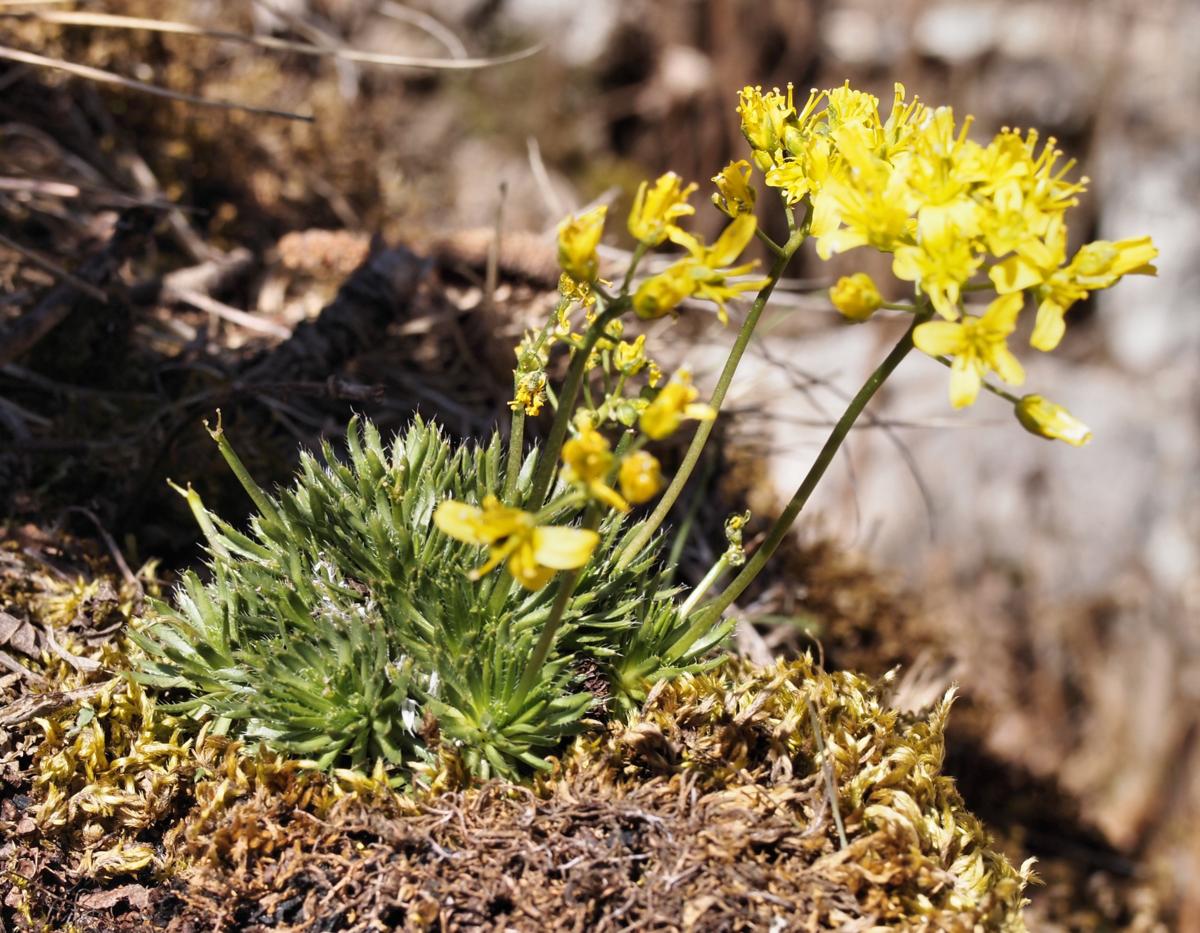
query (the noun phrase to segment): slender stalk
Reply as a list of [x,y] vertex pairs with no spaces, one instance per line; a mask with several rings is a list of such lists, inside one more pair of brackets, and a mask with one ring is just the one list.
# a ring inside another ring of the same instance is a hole
[[513,506],[523,451],[524,427],[526,414],[523,408],[518,408],[513,411],[512,415],[505,471],[505,478],[503,494],[503,502]]
[[684,603],[679,608],[679,616],[685,619],[696,606],[707,592],[725,572],[729,565],[726,554],[722,554],[688,596]]
[[[716,411],[720,410],[733,378],[774,287],[805,238],[804,229],[794,229],[770,269],[767,282],[759,292],[741,329],[709,400],[709,405]],[[627,565],[644,547],[666,518],[694,470],[715,424],[715,419],[699,422],[691,443],[678,470],[650,516],[646,520],[639,531],[627,544],[619,556],[616,565],[619,570]]]
[[814,462],[785,509],[772,525],[765,539],[721,596],[705,607],[695,625],[685,637],[694,640],[703,630],[702,623],[706,625],[717,619],[754,580],[781,543],[835,457],[853,425],[874,395],[913,347],[912,334],[916,327],[929,317],[930,312],[926,310],[918,314],[913,323],[883,361],[867,379],[848,405],[844,413],[834,427]]
[[[510,703],[510,709],[518,708],[533,688],[552,647],[556,635],[561,625],[568,604],[585,567],[579,567],[562,577],[548,618],[535,647],[525,666],[516,693]],[[583,527],[593,530],[599,525],[600,511],[594,506],[589,508],[584,518]]]
[[545,445],[539,455],[529,497],[525,505],[528,510],[535,511],[540,508],[549,490],[570,419],[586,372],[587,360],[608,323],[620,316],[628,306],[628,299],[623,297],[615,300],[599,315],[586,332],[583,345],[576,349],[560,394],[557,412]]
[[627,294],[632,284],[636,270],[642,259],[645,255],[648,248],[645,243],[639,242],[635,248],[631,261],[624,278],[621,289],[622,294]]
[[808,698],[807,703],[810,715],[810,720],[819,754],[822,760],[822,769],[841,849],[845,849],[849,845],[841,815],[838,800],[838,789],[835,778],[833,763],[827,752],[819,717],[816,707],[812,699]]

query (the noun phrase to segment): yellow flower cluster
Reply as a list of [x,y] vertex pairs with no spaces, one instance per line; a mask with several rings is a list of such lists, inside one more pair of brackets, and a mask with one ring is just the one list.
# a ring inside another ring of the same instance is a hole
[[[1074,161],[1063,162],[1052,138],[1041,144],[1036,131],[1003,130],[985,144],[969,139],[970,117],[958,124],[951,108],[927,108],[896,84],[890,116],[881,118],[878,98],[846,86],[812,93],[798,109],[791,94],[745,87],[738,110],[754,162],[789,205],[805,204],[809,211],[809,229],[822,259],[864,245],[892,255],[892,274],[912,286],[946,322],[921,324],[913,335],[917,347],[934,356],[954,356],[951,399],[955,407],[972,403],[988,370],[1007,382],[1020,385],[1024,372],[1005,346],[1028,296],[1037,308],[1031,346],[1044,351],[1055,349],[1064,334],[1066,310],[1093,290],[1108,288],[1128,273],[1153,274],[1156,249],[1148,237],[1085,244],[1068,260],[1066,214],[1088,181],[1068,179]],[[835,307],[852,320],[863,320],[884,304],[873,282],[863,273],[839,281],[830,294]],[[998,297],[981,316],[964,307],[965,292],[992,288]]]
[[585,417],[579,419],[578,433],[564,444],[562,456],[564,464],[561,475],[564,481],[582,488],[592,498],[620,512],[628,512],[632,504],[641,504],[656,496],[662,486],[662,474],[660,462],[652,455],[644,451],[636,451],[623,458],[617,473],[619,493],[608,484],[616,460],[608,441]]

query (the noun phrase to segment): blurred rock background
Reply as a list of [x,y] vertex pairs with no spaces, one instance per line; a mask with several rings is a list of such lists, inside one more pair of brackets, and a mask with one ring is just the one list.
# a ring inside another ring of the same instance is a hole
[[[923,358],[906,363],[812,505],[799,535],[860,553],[919,609],[879,620],[889,651],[840,653],[837,625],[819,634],[832,659],[881,673],[897,661],[937,686],[957,680],[964,794],[1022,852],[1043,856],[1049,885],[1034,895],[1033,929],[1200,929],[1200,432],[1200,318],[1193,309],[1200,273],[1200,55],[1200,4],[1178,0],[1030,0],[1026,2],[899,0],[424,0],[275,0],[259,3],[122,2],[104,9],[274,35],[298,34],[369,51],[460,58],[544,45],[532,58],[480,72],[399,71],[264,52],[173,36],[53,27],[34,20],[0,19],[4,43],[120,71],[181,90],[314,113],[312,126],[102,92],[115,117],[106,126],[95,108],[43,114],[33,132],[15,130],[29,69],[5,71],[3,173],[154,192],[198,210],[187,218],[200,243],[274,257],[238,295],[247,310],[303,319],[321,304],[289,297],[276,271],[288,261],[283,236],[316,227],[378,233],[414,244],[491,226],[502,200],[505,235],[551,248],[553,227],[565,211],[605,197],[620,217],[638,180],[669,168],[701,182],[744,150],[733,105],[742,84],[829,86],[848,80],[889,100],[894,80],[927,101],[977,115],[979,136],[1011,124],[1051,134],[1093,182],[1072,223],[1076,241],[1152,234],[1161,251],[1158,278],[1130,280],[1070,312],[1067,340],[1051,360],[1025,351],[1029,386],[1068,407],[1094,429],[1096,441],[1080,451],[1027,438],[989,397],[965,414],[949,409],[944,369]],[[840,273],[866,268],[885,282],[887,265],[856,250],[826,265],[807,255],[734,386],[735,440],[765,457],[754,499],[761,515],[790,494],[833,419],[892,338],[887,323],[843,326],[821,292]],[[730,333],[686,319],[663,330],[702,379],[720,365]],[[13,239],[68,261],[59,225],[33,210]],[[194,254],[197,243],[181,233],[163,250]],[[697,224],[712,233],[721,217],[701,207]]]

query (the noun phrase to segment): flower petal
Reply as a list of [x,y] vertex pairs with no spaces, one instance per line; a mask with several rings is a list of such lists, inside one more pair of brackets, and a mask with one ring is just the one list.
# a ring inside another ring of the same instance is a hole
[[483,510],[475,506],[453,500],[445,500],[438,505],[434,513],[433,520],[437,528],[447,535],[457,540],[474,544],[482,544],[487,543],[482,533]]
[[1003,295],[989,304],[981,319],[981,325],[986,328],[989,332],[1005,336],[1011,334],[1015,328],[1018,316],[1024,305],[1024,295],[1020,291]]
[[960,352],[965,345],[964,330],[961,324],[939,321],[921,323],[913,332],[913,344],[919,349],[932,356],[952,355]]
[[950,385],[950,399],[953,407],[960,408],[973,404],[977,397],[982,383],[982,379],[977,365],[974,360],[967,357],[956,357],[952,366]]
[[1025,375],[1023,368],[1015,356],[1004,345],[993,348],[989,356],[988,362],[991,368],[996,372],[1000,379],[1011,385],[1020,385],[1024,383]]
[[554,570],[542,564],[537,560],[534,545],[526,539],[514,550],[507,564],[507,568],[511,576],[523,587],[530,590],[536,590],[544,587],[554,575]]
[[708,264],[714,267],[731,265],[738,258],[755,235],[757,221],[753,214],[741,214],[730,223],[708,250],[707,257]]
[[535,529],[532,536],[532,556],[539,564],[556,569],[575,569],[586,563],[599,541],[599,535],[593,530],[556,526],[546,526]]
[[1065,332],[1065,309],[1052,301],[1047,300],[1042,302],[1038,309],[1035,326],[1030,343],[1034,348],[1044,351],[1051,351],[1058,346]]

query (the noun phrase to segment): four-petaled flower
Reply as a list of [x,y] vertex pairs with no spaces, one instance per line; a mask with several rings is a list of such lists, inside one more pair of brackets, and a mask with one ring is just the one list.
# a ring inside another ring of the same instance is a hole
[[642,413],[639,423],[643,433],[653,440],[665,438],[674,432],[685,418],[705,421],[715,419],[716,413],[709,405],[695,402],[698,392],[692,384],[690,371],[681,368]]
[[753,262],[730,268],[753,238],[756,230],[756,220],[752,214],[741,214],[734,219],[711,246],[679,228],[671,228],[667,236],[674,242],[688,250],[689,255],[641,284],[633,297],[633,308],[640,317],[651,319],[662,317],[690,296],[714,302],[718,309],[718,316],[722,323],[727,323],[726,302],[746,291],[756,291],[766,283],[765,279],[730,281],[732,277],[748,274],[758,263]]
[[580,428],[578,434],[563,445],[562,454],[563,463],[562,477],[565,482],[580,486],[595,499],[621,512],[629,511],[630,505],[607,482],[614,463],[614,458],[608,440],[591,425],[585,423]]
[[681,178],[673,172],[667,172],[658,178],[651,189],[644,180],[639,187],[628,220],[628,229],[635,239],[647,247],[659,246],[665,240],[679,218],[694,214],[695,210],[686,200],[698,188],[694,182],[683,187]]
[[446,500],[440,503],[434,513],[434,523],[442,532],[457,540],[489,547],[489,557],[485,564],[470,573],[471,579],[478,579],[504,561],[511,576],[526,589],[540,589],[560,570],[576,569],[586,564],[599,540],[599,535],[593,530],[559,526],[539,526],[533,513],[503,505],[495,496],[488,495],[480,507],[453,500]]
[[981,317],[966,316],[959,322],[934,321],[920,324],[914,329],[913,340],[916,347],[933,357],[952,356],[950,388],[950,400],[955,409],[971,405],[978,395],[986,372],[991,369],[1006,383],[1020,385],[1024,380],[1024,371],[1014,355],[1008,350],[1006,340],[1013,331],[1024,300],[1021,292],[996,298]]
[[756,196],[755,188],[750,184],[752,168],[746,160],[731,161],[720,173],[712,178],[718,190],[712,195],[713,203],[723,212],[732,218],[753,212]]

